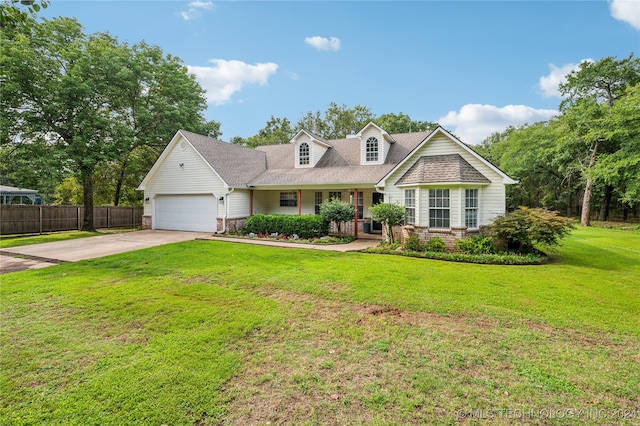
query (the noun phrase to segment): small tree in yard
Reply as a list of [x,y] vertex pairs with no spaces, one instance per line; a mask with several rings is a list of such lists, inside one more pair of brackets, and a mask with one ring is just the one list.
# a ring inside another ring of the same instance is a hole
[[558,213],[541,208],[534,208],[520,207],[519,209],[504,216],[498,217],[490,227],[488,234],[495,246],[506,242],[507,248],[525,253],[535,252],[535,244],[550,246],[556,246],[560,244],[560,239],[566,236],[574,227],[572,220],[558,215]]
[[397,204],[385,203],[380,203],[373,206],[369,209],[373,219],[384,224],[388,241],[392,243],[394,242],[393,227],[401,225],[404,223],[406,214],[405,207]]
[[335,223],[339,234],[342,235],[341,230],[341,223],[352,220],[355,215],[355,210],[354,206],[348,203],[344,202],[337,198],[332,198],[331,200],[323,202],[320,206],[320,215],[324,217],[327,221]]

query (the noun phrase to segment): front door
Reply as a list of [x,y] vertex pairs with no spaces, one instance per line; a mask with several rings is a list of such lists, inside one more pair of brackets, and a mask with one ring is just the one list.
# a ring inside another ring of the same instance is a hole
[[[384,202],[384,195],[380,193],[374,192],[372,194],[372,205],[375,205]],[[377,233],[381,233],[382,231],[382,224],[381,222],[373,221],[372,219],[372,232]]]

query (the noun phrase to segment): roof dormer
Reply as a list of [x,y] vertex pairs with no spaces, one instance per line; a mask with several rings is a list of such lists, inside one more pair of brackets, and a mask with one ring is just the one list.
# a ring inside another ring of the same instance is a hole
[[331,148],[331,145],[323,138],[305,130],[301,130],[292,138],[291,143],[295,145],[295,168],[310,168],[314,167],[322,157],[327,149]]
[[361,150],[361,165],[371,165],[384,164],[391,145],[395,140],[383,129],[374,123],[370,122],[356,135],[360,140]]

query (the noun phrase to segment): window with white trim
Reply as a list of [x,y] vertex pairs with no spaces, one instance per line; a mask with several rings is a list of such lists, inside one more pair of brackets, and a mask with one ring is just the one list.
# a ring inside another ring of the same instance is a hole
[[299,149],[299,164],[302,165],[309,165],[310,163],[310,152],[309,145],[305,142],[304,142],[300,144]]
[[429,189],[429,228],[442,228],[446,229],[450,228],[450,193],[449,189]]
[[405,189],[404,195],[405,197],[405,202],[406,216],[405,223],[408,225],[415,225],[416,215],[415,207],[416,207],[415,189]]
[[335,192],[331,191],[330,193],[329,191],[329,200],[338,199],[338,200],[342,200],[342,196],[340,191]]
[[365,149],[366,149],[365,158],[366,162],[377,162],[379,158],[379,144],[378,139],[372,136],[367,139]]
[[320,190],[319,192],[315,192],[314,199],[315,210],[315,214],[320,214],[320,207],[323,202],[323,194]]
[[479,206],[478,189],[465,189],[465,226],[469,229],[474,229],[478,228],[478,208]]
[[297,192],[292,191],[290,192],[280,192],[280,207],[297,207]]
[[[363,204],[363,192],[359,191],[358,193],[357,206],[357,216],[359,220],[363,219],[363,211],[364,213]],[[355,200],[355,196],[354,192],[350,192],[350,199],[351,205],[354,205]]]

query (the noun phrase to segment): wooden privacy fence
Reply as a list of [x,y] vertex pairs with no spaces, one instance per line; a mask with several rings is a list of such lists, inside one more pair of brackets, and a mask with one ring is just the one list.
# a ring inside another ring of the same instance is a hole
[[[84,208],[79,206],[0,205],[0,235],[38,233],[81,229],[84,216]],[[141,226],[143,211],[143,207],[100,206],[94,208],[94,225],[96,229],[113,228],[132,228]]]

